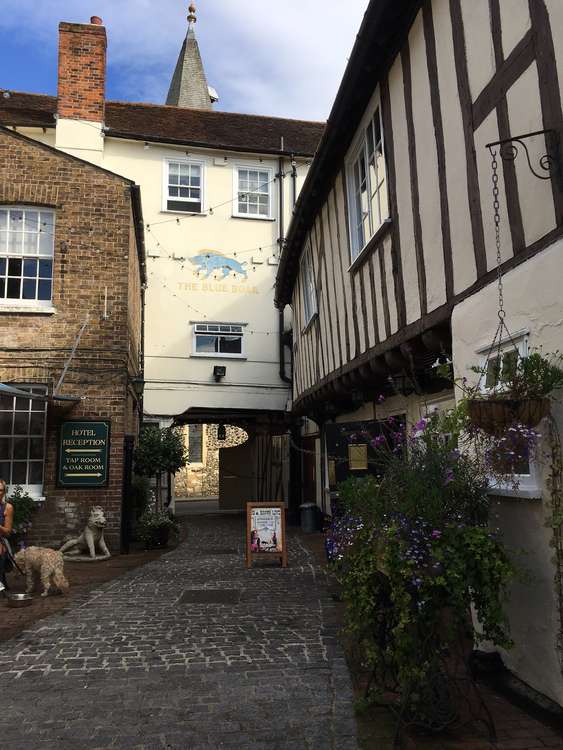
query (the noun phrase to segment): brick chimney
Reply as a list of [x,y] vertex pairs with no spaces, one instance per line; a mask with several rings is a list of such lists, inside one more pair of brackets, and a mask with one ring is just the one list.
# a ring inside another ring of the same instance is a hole
[[64,22],[59,23],[58,93],[58,114],[60,118],[89,121],[102,123],[104,119],[105,101],[106,53],[107,42],[106,31],[99,16],[92,16],[90,24],[76,24]]

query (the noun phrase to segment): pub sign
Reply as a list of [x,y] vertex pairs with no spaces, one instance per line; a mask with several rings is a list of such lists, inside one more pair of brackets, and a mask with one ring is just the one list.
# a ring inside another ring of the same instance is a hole
[[72,487],[99,487],[107,485],[108,477],[110,421],[87,421],[67,421],[62,423],[60,431],[59,448],[58,482],[59,486]]

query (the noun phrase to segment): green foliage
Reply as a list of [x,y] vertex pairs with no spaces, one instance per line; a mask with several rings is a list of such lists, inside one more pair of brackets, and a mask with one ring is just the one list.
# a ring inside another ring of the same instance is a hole
[[149,506],[151,498],[151,490],[149,477],[134,475],[131,484],[131,499],[135,512],[135,517],[138,518],[143,515]]
[[25,492],[21,486],[16,486],[8,500],[13,506],[14,510],[13,527],[12,534],[14,537],[21,538],[28,532],[32,525],[32,517],[37,508],[37,503],[29,494]]
[[[344,590],[348,628],[361,646],[365,662],[373,671],[380,685],[398,686],[403,695],[422,697],[429,683],[447,669],[447,660],[462,641],[487,639],[507,649],[511,644],[503,608],[507,586],[514,571],[499,537],[488,527],[489,507],[487,470],[475,455],[462,455],[455,446],[465,418],[462,410],[443,419],[422,420],[400,446],[380,448],[381,473],[377,478],[349,479],[338,487],[344,515],[334,522],[332,537],[327,545]],[[469,609],[473,606],[479,619],[479,632],[472,623]]]
[[491,384],[485,392],[478,387],[466,387],[465,381],[461,381],[461,386],[470,398],[486,398],[493,394],[495,398],[507,398],[519,400],[547,398],[555,389],[563,388],[563,355],[557,351],[551,354],[543,354],[539,349],[524,357],[518,357],[517,352],[504,353],[499,357],[491,359],[486,368],[475,366],[470,369],[482,378],[491,379]]
[[148,548],[160,546],[163,546],[163,540],[167,541],[169,533],[178,533],[179,527],[177,521],[170,512],[149,509],[140,517],[137,532],[137,536]]
[[188,456],[181,430],[175,427],[161,428],[155,425],[148,425],[142,429],[134,455],[135,467],[135,474],[146,477],[152,477],[165,472],[175,473],[187,464]]

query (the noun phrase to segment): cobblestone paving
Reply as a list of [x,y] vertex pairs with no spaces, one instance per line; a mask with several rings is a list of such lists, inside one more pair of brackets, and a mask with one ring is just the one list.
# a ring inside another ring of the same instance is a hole
[[[336,638],[336,618],[323,574],[295,532],[289,535],[289,568],[264,567],[245,570],[242,520],[236,517],[196,517],[189,519],[188,541],[171,553],[100,588],[59,615],[43,620],[17,637],[0,645],[0,681],[2,697],[2,743],[12,750],[48,750],[125,748],[191,750],[357,750],[349,675]],[[237,604],[179,603],[180,596],[189,589],[237,590],[241,595]]]

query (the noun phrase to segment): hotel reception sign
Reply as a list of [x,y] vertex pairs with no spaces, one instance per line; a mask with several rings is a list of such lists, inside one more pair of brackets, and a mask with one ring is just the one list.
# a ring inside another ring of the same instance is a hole
[[58,478],[58,486],[73,487],[99,487],[107,485],[108,475],[110,425],[109,421],[68,421],[62,423],[60,432]]

